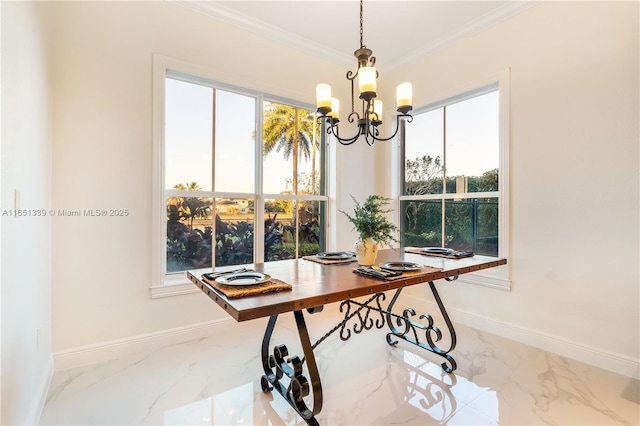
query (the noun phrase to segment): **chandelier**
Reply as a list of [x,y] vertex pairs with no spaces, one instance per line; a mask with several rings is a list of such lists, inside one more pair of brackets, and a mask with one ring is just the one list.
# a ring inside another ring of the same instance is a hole
[[[339,100],[331,97],[331,87],[327,84],[317,84],[316,89],[318,123],[327,122],[327,134],[332,134],[343,145],[350,145],[357,141],[363,135],[366,142],[370,147],[377,141],[388,141],[395,137],[400,127],[400,119],[410,122],[414,119],[409,113],[412,109],[412,84],[407,82],[400,84],[397,88],[397,105],[396,128],[391,137],[383,138],[379,136],[379,127],[382,123],[382,101],[376,99],[377,79],[378,73],[375,67],[376,60],[371,49],[367,48],[363,43],[363,0],[360,0],[360,48],[353,53],[358,63],[355,73],[349,70],[345,76],[351,83],[351,112],[347,118],[350,123],[357,122],[357,133],[352,137],[341,137],[339,133]],[[354,81],[358,76],[359,98],[361,102],[361,113],[355,111],[355,100]]]

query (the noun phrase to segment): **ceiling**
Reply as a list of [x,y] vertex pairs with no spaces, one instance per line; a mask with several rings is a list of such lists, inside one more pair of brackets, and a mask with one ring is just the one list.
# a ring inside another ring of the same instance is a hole
[[[489,1],[477,0],[462,1],[454,0],[396,0],[392,1],[370,0],[364,2],[364,44],[373,51],[377,59],[376,66],[385,71],[398,67],[418,57],[427,55],[452,43],[470,36],[511,17],[534,4],[537,0],[502,1],[494,0]],[[175,3],[261,35],[305,50],[346,67],[354,68],[355,60],[352,53],[359,47],[359,2],[355,0],[320,1],[316,0],[280,1],[267,0],[257,1],[232,0],[222,1],[205,1],[169,0]]]

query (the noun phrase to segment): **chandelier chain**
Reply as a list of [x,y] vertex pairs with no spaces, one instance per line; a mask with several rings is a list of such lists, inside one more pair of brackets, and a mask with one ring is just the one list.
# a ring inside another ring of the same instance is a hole
[[363,43],[363,0],[360,0],[360,44],[361,48],[365,47]]

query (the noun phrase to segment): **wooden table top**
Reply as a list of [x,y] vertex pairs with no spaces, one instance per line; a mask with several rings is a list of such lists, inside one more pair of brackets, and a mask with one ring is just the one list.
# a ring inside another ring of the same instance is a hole
[[[441,268],[442,271],[390,281],[365,276],[352,272],[358,266],[357,262],[326,265],[303,259],[286,260],[246,265],[242,265],[293,285],[292,291],[281,291],[258,295],[229,299],[202,280],[202,274],[212,272],[212,268],[187,271],[188,278],[238,322],[299,310],[317,307],[345,300],[459,275],[506,264],[506,260],[497,258],[477,255],[472,257],[460,259],[450,259],[407,253],[400,250],[387,249],[378,251],[377,263],[392,261],[406,261]],[[217,270],[230,270],[237,269],[239,265],[217,268]]]

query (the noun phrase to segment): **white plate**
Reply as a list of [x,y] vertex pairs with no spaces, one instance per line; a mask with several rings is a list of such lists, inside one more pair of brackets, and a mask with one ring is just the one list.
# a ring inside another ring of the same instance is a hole
[[259,284],[269,281],[272,278],[268,275],[257,272],[244,272],[240,273],[230,274],[216,278],[215,281],[220,284],[231,286],[247,286]]
[[425,252],[426,253],[440,254],[449,255],[454,254],[454,250],[452,249],[443,248],[437,247],[428,247],[421,250]]
[[353,257],[353,253],[343,252],[322,252],[317,254],[317,257],[320,258],[330,260],[336,260],[349,259]]
[[397,261],[395,262],[387,262],[377,265],[382,268],[387,270],[398,271],[414,271],[422,269],[422,265],[411,262],[407,262]]

